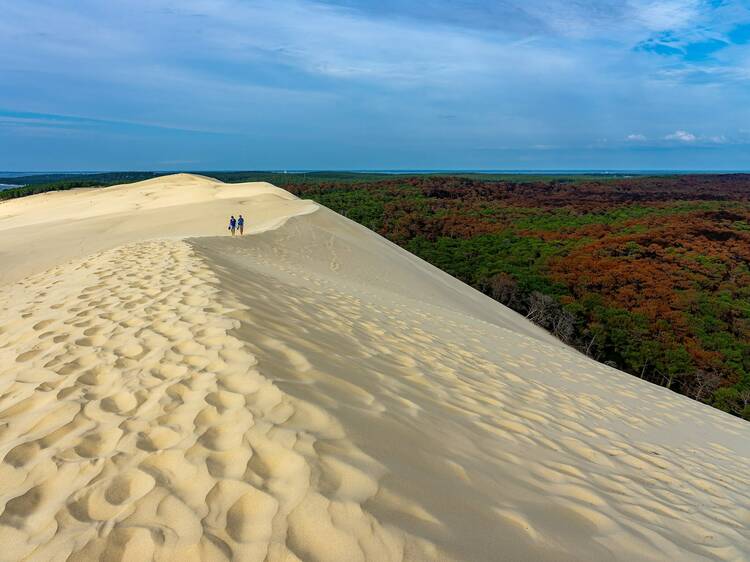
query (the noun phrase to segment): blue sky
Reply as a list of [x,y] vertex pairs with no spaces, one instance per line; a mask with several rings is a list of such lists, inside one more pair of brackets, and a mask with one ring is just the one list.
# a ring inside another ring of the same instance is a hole
[[216,169],[750,169],[750,2],[740,0],[426,0],[409,2],[362,0],[0,0],[0,170]]

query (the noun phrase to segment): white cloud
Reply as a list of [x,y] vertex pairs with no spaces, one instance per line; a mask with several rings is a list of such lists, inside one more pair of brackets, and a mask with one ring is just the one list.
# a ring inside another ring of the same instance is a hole
[[[559,36],[589,39],[603,39],[607,41],[617,41],[631,46],[657,32],[692,32],[701,29],[700,33],[706,33],[705,29],[711,28],[715,14],[728,11],[723,7],[719,10],[704,0],[508,0],[501,4],[514,8],[516,13],[528,16],[526,24]],[[735,9],[734,21],[742,21],[740,16],[745,13]]]
[[669,134],[665,136],[665,140],[675,140],[683,142],[693,142],[697,140],[697,137],[693,134],[689,132],[682,130],[678,130],[673,133]]
[[669,134],[664,137],[665,140],[685,142],[686,143],[692,143],[697,142],[707,144],[725,144],[730,143],[729,139],[724,135],[710,135],[706,136],[702,135],[698,135],[682,130],[678,130],[673,133]]
[[647,140],[646,136],[642,134],[631,134],[627,135],[626,140],[632,142],[643,142]]
[[628,3],[636,20],[648,29],[655,31],[679,29],[687,26],[700,19],[703,14],[703,3],[699,0],[632,0]]

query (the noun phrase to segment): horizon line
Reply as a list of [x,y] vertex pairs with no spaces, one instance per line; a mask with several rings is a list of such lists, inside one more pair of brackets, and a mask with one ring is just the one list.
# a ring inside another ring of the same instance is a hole
[[207,168],[198,168],[184,169],[180,168],[168,169],[164,168],[120,169],[110,169],[72,170],[0,170],[0,174],[15,174],[19,175],[28,174],[40,175],[49,174],[73,174],[130,173],[195,173],[204,172],[231,173],[235,172],[287,174],[332,172],[336,173],[371,173],[394,174],[451,173],[500,174],[560,173],[583,174],[591,173],[604,174],[633,173],[690,173],[707,174],[750,173],[750,169],[731,169],[727,168],[705,169],[671,168],[530,168],[511,169],[479,168],[358,168],[268,169],[220,168],[213,169]]

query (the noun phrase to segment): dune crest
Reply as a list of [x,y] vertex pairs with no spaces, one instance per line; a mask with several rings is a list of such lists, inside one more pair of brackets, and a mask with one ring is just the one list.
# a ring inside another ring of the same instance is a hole
[[[575,352],[516,314],[352,222],[268,184],[225,185],[208,178],[181,174],[126,186],[39,196],[0,208],[0,255],[10,264],[0,276],[0,560],[595,560],[745,560],[750,542],[750,429],[747,423],[597,363]],[[244,211],[253,234],[239,239],[225,236],[225,217]],[[36,223],[23,254],[21,225]]]
[[9,283],[66,261],[86,256],[127,243],[158,238],[180,238],[188,236],[213,236],[226,234],[229,215],[249,212],[246,233],[255,233],[279,227],[291,216],[313,212],[318,206],[312,202],[300,200],[286,191],[265,182],[226,184],[212,178],[191,174],[176,174],[124,185],[101,188],[78,189],[64,192],[51,192],[0,202],[0,261],[0,285]]

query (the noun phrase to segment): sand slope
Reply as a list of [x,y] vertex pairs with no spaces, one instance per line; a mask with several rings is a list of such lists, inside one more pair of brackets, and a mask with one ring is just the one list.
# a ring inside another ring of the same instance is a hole
[[[750,556],[750,427],[744,422],[594,362],[569,349],[513,313],[350,221],[266,184],[226,185],[197,176],[181,175],[121,187],[42,195],[0,205],[0,540],[0,560],[743,560]],[[226,215],[245,213],[255,234],[240,239],[223,236]]]

